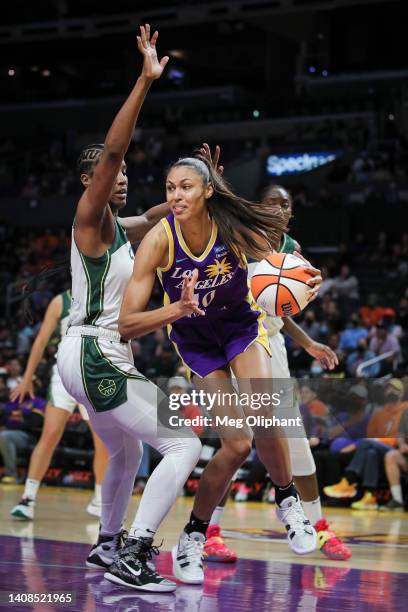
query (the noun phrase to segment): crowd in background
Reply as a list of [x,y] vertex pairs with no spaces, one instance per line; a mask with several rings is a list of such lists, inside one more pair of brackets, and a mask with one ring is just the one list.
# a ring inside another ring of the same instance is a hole
[[[315,452],[341,452],[333,442],[331,432],[339,423],[355,425],[362,440],[366,436],[369,418],[382,403],[380,387],[370,386],[370,379],[396,377],[403,379],[408,361],[408,232],[402,231],[390,235],[382,231],[375,237],[361,231],[356,233],[348,244],[339,244],[335,249],[303,251],[305,255],[322,270],[323,280],[319,296],[296,320],[314,341],[327,343],[338,355],[339,365],[331,373],[323,371],[320,364],[289,338],[285,338],[292,375],[299,379],[303,418],[310,426],[308,432]],[[20,380],[33,342],[50,298],[70,286],[69,267],[70,232],[63,228],[25,228],[2,223],[0,219],[0,384],[0,429],[14,428],[27,434],[26,438],[32,444],[36,438],[30,411],[22,407],[19,419],[15,418],[15,409],[8,400],[8,393]],[[66,155],[62,143],[55,140],[48,147],[26,155],[9,140],[1,146],[0,184],[4,195],[23,197],[30,206],[39,198],[54,194],[77,196],[78,182],[73,170],[74,160]],[[387,147],[362,149],[346,162],[342,158],[333,166],[328,183],[312,194],[302,184],[292,189],[295,218],[297,210],[317,205],[336,206],[331,185],[343,180],[362,189],[366,195],[378,184],[404,180],[403,163],[407,156],[403,141],[395,140]],[[178,140],[163,141],[154,136],[144,143],[142,135],[137,134],[127,157],[129,181],[146,191],[146,201],[150,201],[149,192],[160,181],[162,169],[176,154]],[[180,389],[186,385],[186,372],[163,329],[131,342],[135,366],[150,379],[178,377]],[[35,383],[36,401],[30,406],[36,410],[37,433],[57,344],[55,337],[48,347],[38,369]],[[334,405],[328,397],[320,397],[312,384],[325,378],[346,383],[357,388],[360,398]],[[241,142],[241,155],[250,157],[256,154],[258,143],[254,141]],[[158,283],[154,289],[149,309],[160,306],[162,297]],[[236,149],[227,144],[223,146],[223,160],[231,160]],[[308,130],[297,130],[296,139],[307,142]],[[406,381],[401,401],[407,399],[408,385]],[[387,359],[376,362],[374,357],[387,353]],[[361,131],[358,145],[365,145],[365,136]],[[362,369],[362,364],[374,359],[372,363]],[[331,125],[333,143],[337,139]],[[364,408],[355,406],[364,400]],[[199,406],[189,408],[195,414]],[[144,478],[149,474],[145,466]],[[317,405],[320,413],[314,414]],[[310,380],[302,385],[302,379]]]
[[[393,242],[383,232],[370,244],[366,244],[364,236],[358,236],[352,244],[342,246],[337,253],[323,254],[304,253],[314,264],[322,267],[323,281],[319,296],[296,320],[313,340],[326,343],[337,353],[339,364],[333,372],[324,371],[319,363],[287,337],[286,342],[291,373],[299,379],[302,412],[314,451],[344,452],[344,445],[352,452],[358,442],[367,436],[369,418],[383,403],[384,382],[395,376],[404,381],[408,356],[408,293],[406,280],[408,275],[408,233],[404,232]],[[21,378],[29,352],[50,299],[70,285],[68,256],[69,234],[63,229],[28,230],[2,225],[0,231],[3,247],[1,254],[0,301],[2,314],[0,320],[0,412],[3,416],[0,427],[7,428],[4,414],[15,414],[8,426],[27,433],[27,439],[32,444],[38,431],[38,416],[44,410],[47,387],[58,341],[57,336],[51,341],[39,366],[35,383],[36,401],[28,400],[31,410],[22,409],[20,419],[15,419],[16,406],[10,406],[8,394]],[[175,377],[180,391],[187,387],[186,372],[164,330],[160,330],[131,342],[135,365],[144,374],[154,380]],[[319,384],[326,380],[342,385],[334,400]],[[160,306],[162,298],[158,283],[154,289],[149,309]],[[388,357],[359,371],[360,364],[385,353]],[[346,441],[333,440],[333,432],[339,424]],[[37,414],[37,430],[33,432],[30,411],[34,408]],[[363,273],[372,268],[376,270],[375,283]],[[408,379],[403,389],[401,401],[408,399]],[[354,388],[354,396],[344,395],[344,389]],[[199,407],[190,406],[190,415],[199,413]],[[373,292],[386,282],[388,290]],[[373,385],[373,378],[382,382]],[[148,477],[148,466],[143,476]]]

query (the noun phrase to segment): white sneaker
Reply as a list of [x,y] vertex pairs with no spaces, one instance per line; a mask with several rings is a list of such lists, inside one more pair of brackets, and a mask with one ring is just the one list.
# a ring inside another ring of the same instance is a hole
[[86,512],[91,515],[99,518],[101,517],[102,503],[101,501],[97,501],[95,497],[94,497],[87,506],[86,508]]
[[21,520],[33,520],[34,518],[35,501],[28,498],[24,499],[24,497],[10,512],[11,516]]
[[173,569],[174,576],[182,582],[189,584],[202,584],[204,580],[204,575],[202,557],[205,540],[205,536],[199,532],[195,532],[188,534],[183,531],[180,537],[178,545],[172,549]]
[[305,514],[299,498],[291,496],[283,500],[281,505],[276,507],[276,514],[279,520],[285,525],[287,532],[288,543],[293,552],[299,555],[307,554],[316,550],[317,542],[317,535],[315,530],[307,518]]

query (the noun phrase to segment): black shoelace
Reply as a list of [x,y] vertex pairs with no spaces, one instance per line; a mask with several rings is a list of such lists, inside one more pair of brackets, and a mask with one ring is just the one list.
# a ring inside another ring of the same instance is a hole
[[157,546],[153,545],[153,542],[151,538],[138,538],[132,543],[122,549],[120,556],[126,559],[127,555],[136,556],[139,561],[143,564],[146,572],[153,576],[159,576],[156,571],[147,565],[147,561],[152,560],[153,556],[156,556],[160,554],[160,550],[159,550],[163,543],[163,541]]

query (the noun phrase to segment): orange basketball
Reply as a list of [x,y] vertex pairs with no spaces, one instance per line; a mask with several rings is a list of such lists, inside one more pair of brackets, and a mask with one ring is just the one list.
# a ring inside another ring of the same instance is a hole
[[256,265],[251,281],[251,289],[254,298],[262,309],[270,315],[279,317],[295,315],[305,308],[308,302],[307,291],[310,287],[306,283],[311,277],[307,270],[307,264],[300,258],[291,254],[277,253],[266,257]]

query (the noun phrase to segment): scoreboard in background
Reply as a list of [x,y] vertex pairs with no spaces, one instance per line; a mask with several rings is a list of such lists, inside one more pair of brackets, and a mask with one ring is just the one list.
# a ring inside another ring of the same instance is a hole
[[269,176],[276,176],[291,175],[310,171],[333,161],[339,157],[340,152],[324,151],[312,152],[281,154],[276,154],[268,156],[266,162],[266,171]]

